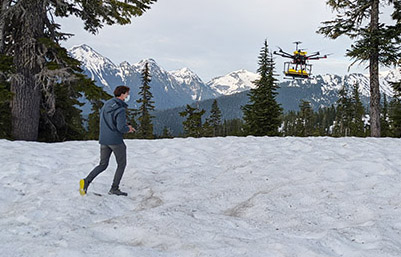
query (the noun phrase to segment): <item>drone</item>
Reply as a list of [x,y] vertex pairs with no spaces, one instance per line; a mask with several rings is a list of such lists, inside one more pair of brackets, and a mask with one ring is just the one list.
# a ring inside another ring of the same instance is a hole
[[309,78],[312,74],[312,64],[307,63],[310,60],[317,60],[327,58],[327,55],[321,56],[319,52],[312,53],[311,55],[306,55],[308,53],[297,47],[302,43],[298,41],[293,43],[296,44],[296,50],[291,54],[284,51],[280,48],[278,52],[276,51],[272,52],[275,54],[283,57],[292,59],[292,61],[286,62],[284,64],[284,72],[285,76],[295,79],[305,79]]

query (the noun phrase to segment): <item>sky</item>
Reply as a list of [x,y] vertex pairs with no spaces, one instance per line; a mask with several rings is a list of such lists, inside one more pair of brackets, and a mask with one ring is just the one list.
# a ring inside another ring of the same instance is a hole
[[[122,26],[116,25],[103,27],[97,35],[93,35],[83,29],[83,22],[76,18],[67,18],[56,20],[62,25],[61,30],[75,35],[67,41],[61,44],[68,48],[82,44],[87,44],[101,54],[107,57],[116,64],[126,61],[130,63],[136,63],[143,59],[152,58],[162,67],[169,71],[187,67],[197,74],[205,82],[215,77],[221,76],[236,70],[245,69],[256,73],[258,65],[258,56],[266,38],[269,43],[271,51],[278,50],[278,46],[291,53],[295,48],[294,41],[300,41],[304,43],[300,46],[310,52],[319,51],[323,54],[330,54],[328,59],[313,61],[313,74],[329,74],[345,75],[351,62],[345,55],[346,50],[353,42],[344,36],[334,41],[316,33],[322,22],[333,19],[335,15],[323,0],[295,0],[277,1],[255,0],[240,1],[226,0],[158,0],[143,16],[134,18],[131,24]],[[282,73],[284,58],[276,56],[276,72]],[[364,65],[360,66],[356,65],[349,71],[367,73]]]

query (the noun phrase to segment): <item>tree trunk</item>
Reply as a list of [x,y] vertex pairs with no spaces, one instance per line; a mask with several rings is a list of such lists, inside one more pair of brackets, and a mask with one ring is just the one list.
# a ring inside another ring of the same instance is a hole
[[14,139],[21,140],[36,141],[38,137],[39,120],[40,116],[41,88],[40,84],[35,76],[40,72],[40,63],[43,59],[37,51],[38,47],[38,39],[44,36],[44,19],[46,19],[46,10],[42,0],[23,0],[24,13],[18,22],[20,26],[15,32],[14,59],[14,63],[16,71],[16,75],[11,81],[11,91],[14,95],[11,104],[12,126],[12,135]]
[[373,137],[381,137],[380,118],[380,99],[379,76],[379,45],[378,41],[379,19],[379,0],[372,0],[371,17],[371,21],[370,26],[372,41],[372,47],[370,57],[370,66],[369,64],[370,72],[370,92],[371,96],[370,103],[370,113],[371,135]]
[[40,108],[41,94],[39,86],[35,86],[35,79],[32,70],[27,69],[21,70],[21,69],[17,72],[22,76],[21,81],[13,80],[11,84],[11,91],[14,95],[11,104],[12,128],[12,135],[14,139],[19,140],[36,141],[38,136],[38,132],[40,113]]

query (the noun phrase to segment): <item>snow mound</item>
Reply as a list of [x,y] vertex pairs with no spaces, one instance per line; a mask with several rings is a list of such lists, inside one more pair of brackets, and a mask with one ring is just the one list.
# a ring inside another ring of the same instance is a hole
[[52,144],[0,140],[1,153],[0,194],[0,239],[2,256],[108,256],[174,257],[209,256],[227,257],[240,256],[264,257],[291,256],[309,257],[314,256],[360,256],[369,257],[401,255],[401,159],[399,155],[401,139],[317,138],[241,138],[220,138],[155,140],[127,140],[128,154],[128,165],[120,187],[129,193],[128,197],[108,196],[107,192],[111,183],[116,165],[112,157],[109,168],[90,185],[88,195],[81,197],[78,192],[78,182],[98,163],[99,145],[94,141],[69,142]]

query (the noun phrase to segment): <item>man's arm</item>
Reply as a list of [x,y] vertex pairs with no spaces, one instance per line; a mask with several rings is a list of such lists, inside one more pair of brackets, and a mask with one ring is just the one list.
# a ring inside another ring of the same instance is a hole
[[116,124],[117,130],[121,133],[127,133],[131,131],[130,125],[129,127],[127,124],[125,110],[123,109],[117,114],[116,119]]

